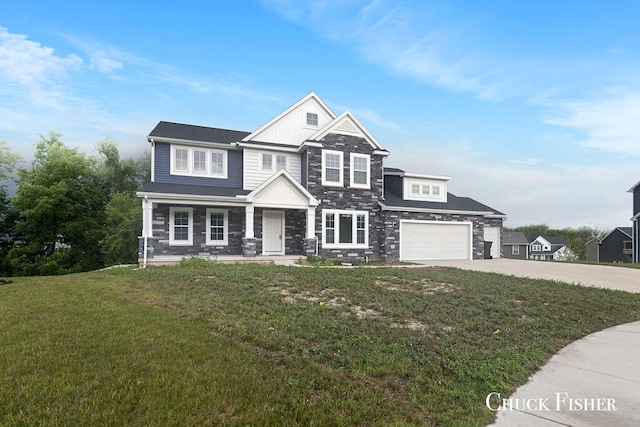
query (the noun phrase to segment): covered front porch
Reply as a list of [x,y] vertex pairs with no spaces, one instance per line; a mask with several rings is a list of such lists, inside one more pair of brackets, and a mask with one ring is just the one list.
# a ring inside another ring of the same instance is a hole
[[143,230],[140,239],[139,262],[140,266],[174,264],[183,259],[196,256],[224,262],[234,262],[240,259],[254,259],[258,262],[264,261],[261,257],[276,257],[283,260],[288,256],[300,257],[317,253],[317,241],[315,228],[317,200],[285,171],[281,170],[248,194],[231,197],[184,195],[161,193],[138,194],[143,198]]

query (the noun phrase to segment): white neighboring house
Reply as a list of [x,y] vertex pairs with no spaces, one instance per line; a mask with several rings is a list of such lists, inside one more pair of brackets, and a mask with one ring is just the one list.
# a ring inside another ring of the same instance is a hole
[[529,259],[540,260],[565,261],[574,261],[578,259],[578,256],[570,248],[565,245],[565,241],[563,237],[555,236],[538,236],[529,238]]

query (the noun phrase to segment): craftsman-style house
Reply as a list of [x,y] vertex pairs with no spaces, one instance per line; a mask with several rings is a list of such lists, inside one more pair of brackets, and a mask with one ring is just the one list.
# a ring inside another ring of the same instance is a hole
[[337,115],[313,92],[252,133],[160,121],[147,137],[152,149],[151,181],[138,192],[143,208],[143,228],[140,240],[140,262],[146,265],[174,262],[189,256],[219,257],[238,256],[316,255],[329,258],[398,260],[425,259],[474,259],[486,257],[485,249],[490,247],[494,258],[500,256],[502,223],[506,215],[472,199],[453,195],[447,191],[448,177],[411,173],[398,169],[384,168],[383,163],[389,153],[349,111]]

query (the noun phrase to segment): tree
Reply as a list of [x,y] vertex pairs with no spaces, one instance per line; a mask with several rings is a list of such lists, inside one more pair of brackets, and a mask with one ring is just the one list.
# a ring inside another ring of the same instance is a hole
[[104,253],[105,261],[105,265],[126,264],[136,262],[138,257],[138,238],[142,225],[142,216],[140,206],[140,202],[133,196],[125,194],[115,193],[106,208],[105,236],[100,243]]
[[24,235],[25,241],[24,245],[9,252],[9,262],[14,274],[26,275],[41,274],[59,274],[78,271],[84,271],[104,266],[98,243],[103,238],[104,208],[107,202],[104,185],[96,172],[96,160],[64,145],[59,134],[50,131],[49,138],[42,137],[36,148],[34,168],[30,170],[22,169],[18,170],[18,182],[17,195],[14,201],[15,205],[21,212],[21,221],[18,225],[18,231]]
[[0,140],[0,181],[8,179],[10,174],[14,170],[15,166],[20,159],[20,156],[16,154],[11,152],[5,141]]
[[[8,266],[5,262],[7,254],[12,247],[16,239],[16,226],[18,222],[19,214],[17,209],[12,204],[7,191],[6,187],[3,183],[0,187],[0,274],[8,273]],[[15,166],[20,159],[19,155],[12,153],[5,142],[0,139],[0,181],[11,179],[10,175],[15,168]]]
[[146,155],[136,160],[130,158],[121,160],[116,141],[107,139],[100,142],[98,149],[103,158],[100,170],[103,178],[107,184],[110,199],[106,209],[106,220],[104,228],[104,238],[99,242],[105,256],[105,261],[108,265],[137,262],[138,238],[142,225],[142,215],[140,204],[135,195],[141,184],[149,180],[150,166],[150,156]]

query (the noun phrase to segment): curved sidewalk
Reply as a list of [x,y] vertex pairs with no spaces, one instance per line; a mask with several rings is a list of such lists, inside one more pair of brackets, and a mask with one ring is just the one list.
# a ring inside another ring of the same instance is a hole
[[[518,426],[640,426],[640,321],[628,324],[621,325],[592,334],[567,346],[554,356],[523,386],[510,396],[505,405],[499,410],[495,426],[505,427]],[[499,401],[496,397],[490,405],[494,408],[498,407]]]
[[[640,321],[600,331],[572,343],[553,356],[527,383],[516,390],[497,412],[496,426],[502,427],[603,426],[640,426]],[[504,259],[491,260],[441,261],[431,261],[419,262],[424,266],[445,266],[484,272],[492,272],[520,277],[530,277],[640,293],[640,269],[612,266]],[[495,410],[501,402],[497,396],[492,396],[488,405]]]

